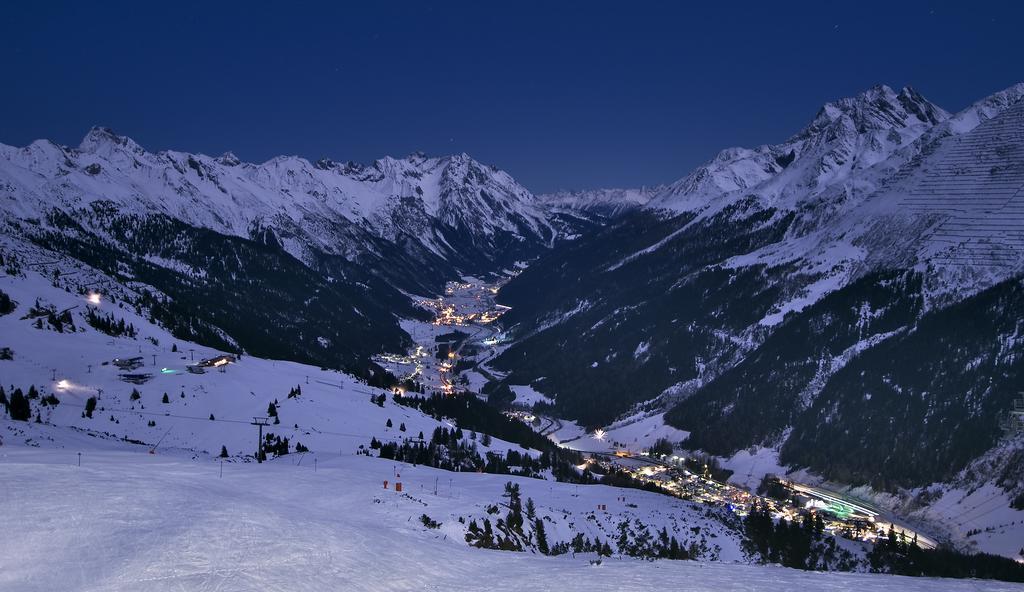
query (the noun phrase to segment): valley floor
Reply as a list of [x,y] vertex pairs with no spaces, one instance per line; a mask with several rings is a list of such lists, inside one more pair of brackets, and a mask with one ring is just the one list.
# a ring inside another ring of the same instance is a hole
[[[1024,589],[1021,585],[984,581],[942,580],[859,574],[819,573],[722,562],[656,561],[610,558],[598,566],[591,565],[592,556],[546,557],[534,554],[479,550],[449,536],[447,524],[434,531],[416,521],[422,513],[448,523],[471,498],[497,500],[507,476],[444,472],[422,467],[405,469],[406,495],[383,489],[382,480],[394,476],[392,462],[360,456],[320,457],[316,470],[293,455],[264,464],[224,462],[222,478],[219,462],[129,451],[112,442],[107,451],[94,443],[78,467],[74,448],[48,449],[8,444],[0,449],[0,492],[4,501],[4,536],[0,538],[0,589],[21,592],[61,590],[368,590],[658,590],[888,590],[1007,591]],[[571,488],[557,486],[546,504],[570,503]],[[519,479],[528,495],[531,487],[549,489],[547,482]],[[593,496],[608,488],[584,488]],[[435,496],[435,476],[441,483]]]

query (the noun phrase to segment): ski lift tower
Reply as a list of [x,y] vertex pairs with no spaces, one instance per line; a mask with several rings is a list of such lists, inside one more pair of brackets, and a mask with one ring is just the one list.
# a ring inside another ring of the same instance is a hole
[[256,455],[257,463],[263,463],[263,427],[268,426],[269,424],[269,417],[254,417],[250,425],[258,426],[258,445]]
[[1001,422],[1001,426],[1003,430],[1011,434],[1017,434],[1024,433],[1024,397],[1013,400],[1011,409]]

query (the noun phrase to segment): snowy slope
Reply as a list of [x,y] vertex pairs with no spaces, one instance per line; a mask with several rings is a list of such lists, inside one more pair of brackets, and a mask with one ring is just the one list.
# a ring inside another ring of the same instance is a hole
[[[599,566],[591,566],[592,556],[545,557],[535,554],[470,549],[451,533],[468,508],[499,500],[503,476],[445,473],[423,468],[403,468],[408,494],[382,489],[382,479],[393,479],[391,464],[363,457],[321,456],[316,471],[306,463],[226,464],[220,478],[218,464],[118,451],[89,450],[78,468],[73,451],[4,446],[0,451],[0,469],[4,475],[5,508],[18,519],[5,522],[5,535],[0,540],[0,588],[20,592],[60,590],[317,590],[604,590],[646,591],[653,589],[789,591],[793,590],[1018,591],[1021,585],[971,580],[941,580],[858,574],[821,573],[723,563],[607,559]],[[558,515],[561,508],[588,508],[602,498],[597,488],[581,488],[580,499],[565,487],[549,493],[545,481],[519,480],[526,495],[543,501],[539,511]],[[442,523],[440,530],[425,529],[417,520],[423,513]],[[628,493],[630,500],[647,503],[649,495]],[[434,476],[443,480],[434,496]]]
[[[232,456],[251,456],[256,447],[256,431],[250,423],[255,416],[266,417],[269,405],[275,401],[280,422],[265,429],[316,451],[351,454],[375,437],[383,441],[400,441],[423,432],[427,438],[437,426],[453,426],[388,400],[381,406],[369,402],[370,396],[383,393],[344,373],[291,362],[246,356],[220,371],[208,367],[203,375],[189,372],[186,367],[223,352],[175,338],[162,328],[152,325],[146,317],[123,305],[125,294],[105,291],[98,306],[90,303],[86,297],[64,291],[39,273],[28,271],[24,277],[11,276],[0,278],[0,288],[20,305],[13,313],[0,316],[0,347],[11,347],[14,359],[0,363],[0,384],[6,389],[36,387],[43,396],[52,392],[61,402],[55,406],[33,406],[44,423],[142,442],[146,445],[216,456],[224,445]],[[44,324],[41,330],[26,315],[35,302],[61,311],[69,308],[77,330],[58,333]],[[124,321],[138,329],[135,337],[110,337],[87,324],[83,315],[91,309]],[[112,360],[139,357],[142,366],[131,370],[119,369]],[[149,375],[149,380],[137,386],[122,379],[125,374]],[[82,412],[89,397],[97,397],[97,408],[90,419]],[[490,448],[501,453],[511,445],[496,439]],[[56,438],[49,445],[62,446],[62,436],[43,433],[38,438]],[[290,389],[301,388],[302,395],[288,399]],[[17,423],[6,422],[7,429],[24,429]],[[140,392],[140,398],[132,399],[132,390]],[[110,302],[115,293],[120,304]]]

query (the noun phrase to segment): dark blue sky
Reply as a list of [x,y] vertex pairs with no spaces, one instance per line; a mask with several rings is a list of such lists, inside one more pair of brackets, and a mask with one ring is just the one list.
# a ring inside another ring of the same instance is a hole
[[910,85],[949,111],[1024,79],[1023,9],[1018,2],[730,2],[721,7],[698,7],[689,2],[465,2],[426,7],[427,2],[275,3],[36,2],[5,3],[0,14],[0,142],[21,146],[41,136],[75,146],[92,124],[107,125],[154,150],[169,148],[213,154],[231,150],[245,160],[261,161],[281,153],[367,162],[385,154],[465,152],[509,171],[532,190],[653,184],[675,180],[724,147],[780,141],[806,124],[823,102],[856,93],[875,84]]

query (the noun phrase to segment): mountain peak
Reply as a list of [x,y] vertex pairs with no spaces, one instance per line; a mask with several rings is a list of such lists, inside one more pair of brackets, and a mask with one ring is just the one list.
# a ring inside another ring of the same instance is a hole
[[133,140],[126,136],[119,135],[110,128],[103,126],[93,126],[80,143],[79,150],[86,152],[94,153],[104,148],[108,150],[112,148],[119,147],[135,153],[143,153],[146,151]]
[[241,162],[239,158],[231,151],[227,151],[217,158],[217,162],[223,165],[228,166],[238,166]]
[[926,99],[915,89],[908,85],[903,87],[897,96],[897,100],[907,112],[914,114],[922,123],[937,124],[949,118],[950,114],[932,103]]
[[428,160],[429,156],[424,152],[420,150],[417,150],[407,156],[407,160],[415,164],[420,164]]
[[949,118],[949,114],[926,99],[911,87],[906,86],[898,94],[889,86],[880,83],[852,97],[843,98],[826,103],[818,112],[811,124],[796,137],[803,137],[815,135],[834,124],[845,120],[852,124],[858,133],[862,133],[873,130],[886,130],[903,128],[919,124],[934,125]]

